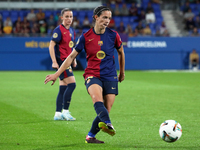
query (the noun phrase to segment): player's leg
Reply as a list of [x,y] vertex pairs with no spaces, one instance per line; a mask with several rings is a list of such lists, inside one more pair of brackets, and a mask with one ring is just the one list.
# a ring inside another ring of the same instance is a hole
[[63,99],[63,111],[62,113],[65,120],[76,120],[76,118],[72,117],[69,111],[69,108],[71,101],[72,94],[76,86],[75,77],[74,78],[72,70],[73,69],[69,68],[64,72],[64,76],[63,80],[61,80],[60,84],[65,85],[67,85],[67,87],[65,91],[64,90]]
[[[63,120],[62,114],[63,102],[63,95],[67,87],[67,85],[61,84],[60,83],[59,90],[56,100],[56,110],[54,118],[54,120]],[[59,78],[59,83],[61,81]]]
[[104,104],[108,111],[110,114],[110,112],[115,100],[115,94],[106,94],[108,95],[104,95]]
[[86,137],[86,143],[103,143],[105,142],[101,141],[95,139],[95,135],[100,131],[100,128],[98,126],[99,122],[109,123],[111,122],[109,116],[108,112],[103,103],[102,86],[102,82],[97,78],[90,78],[85,81],[86,87],[92,99],[97,116],[94,120],[91,128],[87,136]]
[[92,126],[87,136],[86,137],[85,143],[104,143],[103,141],[97,140],[95,137],[96,135],[100,130],[99,126],[98,128],[98,123],[101,121],[97,115],[93,122]]
[[[118,95],[118,82],[113,81],[109,82],[111,81],[106,82],[108,81],[104,82],[103,81],[103,86],[104,104],[108,111],[110,113],[112,106],[115,100],[115,96]],[[109,123],[105,124],[104,122],[100,122],[99,125],[99,126],[102,131],[107,133],[113,136],[116,132],[114,128],[111,123]]]
[[88,93],[89,93],[92,99],[96,113],[97,113],[97,115],[101,121],[106,123],[110,123],[110,120],[108,112],[103,103],[103,97],[102,92],[101,81],[99,79],[95,78],[91,79],[92,80],[90,81],[95,83],[91,83],[91,85],[86,89],[88,89]]

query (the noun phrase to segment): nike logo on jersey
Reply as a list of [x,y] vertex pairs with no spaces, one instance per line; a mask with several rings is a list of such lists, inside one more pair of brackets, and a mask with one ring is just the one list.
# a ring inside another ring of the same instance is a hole
[[114,87],[110,88],[113,89],[117,89]]
[[67,32],[64,32],[65,35]]
[[91,41],[95,39],[93,38],[94,39],[89,39],[89,41]]

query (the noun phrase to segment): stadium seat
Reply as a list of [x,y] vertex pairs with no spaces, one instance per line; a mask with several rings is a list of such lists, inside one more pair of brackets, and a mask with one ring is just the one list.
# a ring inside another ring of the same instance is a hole
[[45,15],[45,18],[49,18],[49,16],[53,14],[51,10],[46,10],[44,11]]
[[138,22],[136,22],[132,24],[132,29],[135,30],[136,26],[137,28]]
[[93,10],[88,10],[86,13],[86,15],[89,17],[87,18],[92,18],[93,14]]
[[191,2],[190,7],[192,11],[196,11],[198,7],[196,4],[192,4]]
[[86,15],[86,11],[84,10],[80,10],[79,13],[79,18],[84,18]]
[[156,24],[154,23],[149,23],[149,26],[151,30],[155,30],[155,28]]
[[114,17],[113,18],[115,22],[115,26],[118,27],[119,26],[121,21],[121,17],[116,16]]
[[160,11],[160,5],[158,4],[153,3],[152,6],[155,12],[156,11]]
[[133,16],[129,17],[129,21],[130,23],[137,22],[135,21],[139,18],[136,16]]
[[10,11],[6,10],[3,10],[2,13],[2,17],[4,21],[7,17],[10,17]]
[[73,11],[73,16],[77,16],[76,17],[78,16],[78,11],[74,10]]
[[80,21],[80,25],[82,26],[84,18],[85,17],[80,16],[79,15],[77,19]]
[[125,16],[127,17],[122,17],[122,21],[124,24],[124,26],[127,26],[129,23],[129,16]]

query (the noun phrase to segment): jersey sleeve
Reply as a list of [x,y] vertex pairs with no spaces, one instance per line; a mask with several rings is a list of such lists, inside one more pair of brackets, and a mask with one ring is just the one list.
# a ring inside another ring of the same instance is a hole
[[79,38],[76,44],[75,49],[77,52],[81,52],[84,48],[85,44],[85,39],[83,33]]
[[116,32],[115,45],[116,50],[117,49],[121,49],[120,48],[122,44],[121,38],[120,37],[118,33]]
[[57,43],[59,43],[61,40],[61,36],[62,38],[61,32],[59,28],[55,28],[57,29],[54,29],[51,39],[52,40],[56,42]]

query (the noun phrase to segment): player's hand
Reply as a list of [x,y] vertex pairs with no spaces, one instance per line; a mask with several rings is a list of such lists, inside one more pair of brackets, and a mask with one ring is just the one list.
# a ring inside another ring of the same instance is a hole
[[125,77],[125,73],[119,73],[118,78],[119,82],[122,82],[123,81]]
[[59,69],[59,67],[58,63],[52,63],[52,68],[55,69]]
[[45,84],[46,84],[50,81],[52,81],[54,82],[50,85],[53,85],[55,82],[57,78],[55,75],[56,74],[49,74],[51,75],[47,75],[45,80],[44,83]]
[[77,63],[75,59],[72,64],[73,67],[75,68],[77,65]]

